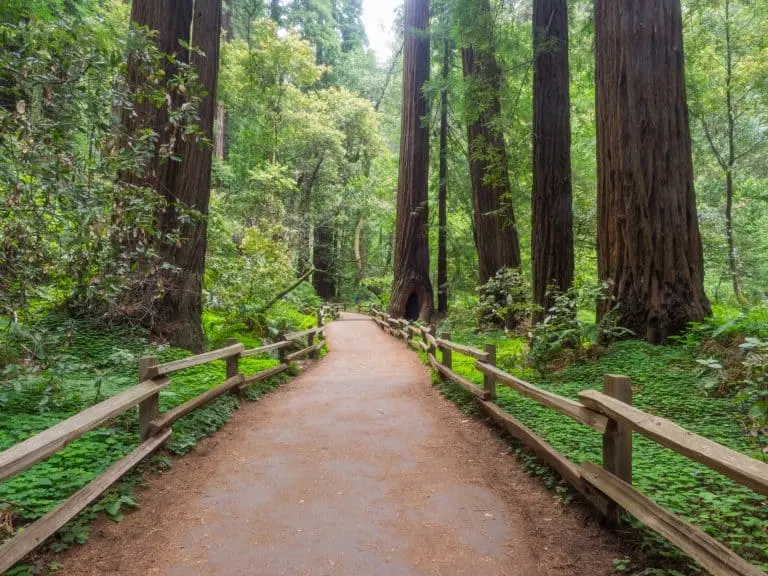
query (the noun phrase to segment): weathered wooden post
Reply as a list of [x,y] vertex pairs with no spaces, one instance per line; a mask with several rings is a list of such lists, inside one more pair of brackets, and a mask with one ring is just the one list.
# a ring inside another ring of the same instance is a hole
[[[315,331],[313,331],[308,334],[308,347],[314,346],[315,342],[315,335],[316,335]],[[318,352],[314,351],[309,354],[310,359],[311,358],[317,358],[317,353]]]
[[[234,377],[238,374],[239,370],[239,362],[240,354],[236,354],[225,358],[226,366],[226,378],[228,379]],[[232,338],[226,339],[226,346],[230,346],[235,345],[238,343],[236,339]]]
[[[142,441],[146,440],[150,436],[151,428],[151,422],[160,415],[159,408],[159,389],[158,392],[144,400],[139,405],[139,413],[140,435]],[[139,383],[152,378],[157,375],[157,357],[153,356],[139,358]]]
[[436,360],[437,357],[437,351],[436,347],[434,343],[434,331],[431,326],[428,334],[433,337],[431,338],[427,337],[428,346],[429,352]]
[[[628,426],[610,418],[603,436],[603,468],[629,484],[632,484],[632,429]],[[619,375],[604,375],[604,393],[627,404],[632,405],[632,390],[630,378]],[[618,525],[621,510],[615,503],[611,503],[608,508],[606,520],[612,525]]]
[[[317,324],[318,330],[322,328],[323,326],[323,314],[322,310],[318,310],[317,315]],[[319,340],[324,340],[324,336],[322,332],[321,331],[318,335]]]
[[[440,346],[441,352],[441,364],[447,368],[447,369],[452,370],[452,353],[451,349],[443,345]],[[451,339],[451,335],[452,334],[448,333],[443,335],[442,339],[448,341]],[[447,380],[447,377],[441,374],[440,376],[442,380]]]
[[[484,378],[484,389],[487,400],[495,400],[497,396],[496,391],[496,384],[495,379],[491,376],[485,373]],[[485,353],[488,353],[488,358],[485,362],[493,366],[496,366],[496,345],[488,343],[484,346]]]
[[[240,353],[225,358],[226,366],[226,378],[229,379],[238,375],[239,371],[239,365]],[[238,341],[234,338],[230,338],[226,340],[226,346],[230,346],[238,344]],[[231,393],[238,395],[242,392],[239,386],[232,389]]]
[[[285,364],[286,362],[287,348],[288,350],[289,346],[285,346],[278,349],[278,355],[279,363],[281,364]],[[281,341],[287,341],[284,335],[281,339]]]

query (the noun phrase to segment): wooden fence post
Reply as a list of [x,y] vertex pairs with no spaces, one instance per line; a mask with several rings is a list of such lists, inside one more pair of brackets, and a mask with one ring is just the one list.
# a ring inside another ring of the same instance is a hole
[[[283,347],[278,350],[278,355],[279,363],[281,364],[285,364],[286,362],[287,349],[290,347],[288,346],[284,347]],[[286,341],[284,335],[281,339],[281,341]]]
[[[148,398],[139,403],[139,409],[140,438],[143,441],[149,438],[151,430],[151,422],[160,415],[159,408],[159,391]],[[139,383],[152,378],[156,375],[157,357],[153,356],[139,358]]]
[[[313,332],[308,335],[308,347],[312,347],[315,343],[315,333]],[[315,357],[316,359],[318,355],[316,351],[314,351],[310,353],[309,357],[314,359]]]
[[[239,360],[240,354],[235,355],[226,357],[225,359],[226,365],[226,378],[228,379],[234,377],[238,374],[239,370]],[[238,343],[235,338],[230,338],[226,340],[226,345],[230,346],[234,345]]]
[[[452,352],[449,348],[444,346],[440,346],[441,352],[441,364],[450,370],[452,370]],[[451,340],[451,333],[447,333],[443,335],[443,340]],[[441,379],[446,380],[447,378],[441,374]]]
[[[226,378],[229,379],[238,375],[239,371],[239,363],[240,353],[225,358],[226,366]],[[238,344],[238,341],[234,338],[229,338],[225,341],[227,346]],[[238,395],[243,391],[239,387],[235,387],[231,392]]]
[[[323,326],[324,319],[323,318],[323,314],[322,310],[318,310],[317,315],[317,326],[320,330]],[[324,335],[322,332],[318,334],[318,339],[321,340],[325,340]]]
[[[629,484],[632,484],[632,429],[628,426],[609,418],[606,430],[603,436],[603,468]],[[604,393],[627,404],[632,405],[632,389],[630,380],[627,376],[613,375],[604,375]],[[607,520],[611,525],[618,526],[621,510],[617,505],[612,503],[608,508]]]
[[[484,390],[488,396],[487,400],[493,400],[497,399],[495,378],[485,373],[484,378]],[[496,366],[496,345],[488,343],[484,347],[485,352],[488,353],[488,358],[486,362],[492,366]]]

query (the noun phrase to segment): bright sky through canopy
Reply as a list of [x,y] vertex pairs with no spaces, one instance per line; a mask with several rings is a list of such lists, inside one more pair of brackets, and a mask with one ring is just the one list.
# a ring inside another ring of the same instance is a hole
[[386,62],[392,54],[394,38],[393,25],[397,8],[402,5],[402,0],[363,0],[363,22],[370,46],[375,52],[377,59],[380,63]]

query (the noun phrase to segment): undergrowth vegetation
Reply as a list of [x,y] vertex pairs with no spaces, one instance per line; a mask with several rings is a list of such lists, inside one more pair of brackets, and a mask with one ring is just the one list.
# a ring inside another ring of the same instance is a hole
[[[0,347],[5,359],[16,360],[6,364],[0,379],[0,452],[121,391],[138,383],[138,358],[153,354],[162,363],[190,356],[189,351],[149,343],[142,332],[121,326],[109,327],[93,320],[75,319],[62,312],[46,312],[27,325],[8,322],[6,331],[0,334]],[[135,408],[90,432],[27,471],[0,484],[0,541],[11,536],[26,524],[39,518],[84,486],[139,445],[138,413]],[[227,338],[235,338],[249,348],[254,348],[286,331],[302,329],[315,323],[315,314],[304,314],[289,304],[280,303],[264,317],[263,325],[256,331],[245,323],[208,311],[205,315],[210,350],[222,346]],[[51,541],[50,548],[57,551],[87,539],[91,523],[101,511],[118,522],[124,511],[139,504],[133,499],[132,489],[141,478],[141,473],[132,472],[95,504],[82,513]],[[225,395],[179,420],[173,427],[173,436],[165,446],[170,453],[180,455],[189,452],[199,440],[213,433],[228,421],[239,403],[234,395]],[[164,412],[189,400],[224,381],[226,372],[225,362],[221,360],[186,369],[172,375],[171,384],[160,392],[160,411]],[[239,360],[240,371],[247,376],[277,365],[277,359],[269,356],[252,356]],[[243,395],[247,400],[255,400],[284,381],[289,376],[285,372],[248,388]],[[154,456],[151,465],[162,468],[171,464],[165,455]],[[14,574],[28,574],[38,569],[28,564],[16,568]]]
[[[602,389],[604,374],[626,374],[632,379],[634,405],[647,412],[667,418],[687,429],[760,460],[768,458],[764,409],[767,367],[765,342],[768,320],[764,310],[754,309],[749,313],[737,313],[730,309],[716,309],[716,317],[705,324],[693,325],[687,333],[672,344],[657,347],[637,340],[623,340],[601,345],[605,338],[586,336],[602,330],[564,300],[555,304],[550,314],[559,315],[564,307],[570,324],[567,330],[554,329],[565,324],[559,317],[545,321],[531,334],[506,333],[500,330],[481,332],[459,312],[448,317],[439,330],[450,333],[453,341],[480,346],[488,341],[497,345],[497,364],[504,370],[562,396],[575,399],[581,390]],[[633,456],[633,485],[657,503],[693,523],[763,570],[768,569],[768,504],[762,496],[705,467],[635,434]],[[594,431],[499,384],[497,403],[572,461],[601,463],[602,437]],[[685,555],[630,517],[625,517],[629,541],[636,543],[627,557],[616,558],[616,571],[646,575],[703,574]],[[526,469],[565,499],[568,492],[552,471],[531,453],[512,442]],[[473,412],[473,396],[455,384],[433,378],[441,392],[468,413]],[[474,368],[474,359],[453,353],[453,369],[482,386],[483,376]],[[541,346],[543,332],[547,347],[546,362],[537,357],[536,345]],[[610,341],[622,335],[608,331]]]

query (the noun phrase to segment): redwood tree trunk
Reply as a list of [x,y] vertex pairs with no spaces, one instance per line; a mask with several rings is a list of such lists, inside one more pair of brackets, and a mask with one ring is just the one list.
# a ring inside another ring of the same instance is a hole
[[468,117],[468,142],[474,214],[475,241],[479,260],[479,281],[483,285],[502,268],[520,266],[520,249],[511,199],[506,150],[503,134],[496,123],[500,113],[500,93],[501,71],[497,63],[494,49],[490,0],[477,0],[478,32],[471,45],[462,49],[462,59]]
[[568,290],[573,283],[574,267],[572,196],[570,156],[570,117],[568,39],[568,18],[566,0],[535,0],[533,15],[534,52],[533,135],[532,255],[534,301],[545,310],[551,306],[546,297],[549,285],[560,291]]
[[438,298],[437,311],[441,314],[446,314],[448,310],[447,249],[447,166],[448,144],[448,81],[453,52],[450,40],[446,39],[444,45],[442,76],[443,85],[441,90],[440,113],[439,158],[438,207],[438,240],[437,287]]
[[429,78],[430,44],[428,35],[429,19],[429,0],[406,0],[404,8],[403,93],[401,124],[400,158],[398,182],[394,270],[394,278],[389,309],[391,315],[428,321],[431,315],[433,303],[433,292],[429,276],[428,219],[428,190],[429,132],[424,120],[428,111],[428,103],[422,89],[424,84]]
[[[124,172],[120,176],[126,185],[153,189],[168,206],[159,208],[154,225],[159,233],[156,241],[144,233],[128,235],[120,233],[112,239],[128,257],[137,271],[137,287],[123,296],[120,309],[130,316],[140,315],[142,322],[153,334],[164,336],[166,327],[170,324],[175,325],[178,319],[171,315],[160,297],[168,287],[168,273],[164,271],[156,272],[152,261],[136,254],[138,249],[156,248],[157,253],[164,262],[169,262],[171,248],[165,245],[173,221],[173,203],[179,186],[181,162],[167,160],[168,152],[161,156],[161,151],[167,150],[178,156],[182,155],[179,133],[169,122],[169,106],[177,109],[184,103],[181,95],[175,91],[169,91],[170,105],[156,107],[147,99],[136,104],[132,113],[123,115],[126,133],[137,134],[142,130],[151,130],[156,136],[154,152],[143,171]],[[132,4],[131,21],[139,26],[145,26],[156,32],[155,43],[161,52],[173,55],[178,63],[189,63],[189,52],[180,42],[189,43],[193,14],[193,0],[134,0]],[[138,64],[130,60],[128,64],[128,83],[138,88],[146,81]],[[165,77],[171,78],[177,71],[176,65],[165,63]],[[115,217],[119,221],[124,200],[119,197]],[[170,278],[171,285],[178,284],[178,279]],[[192,331],[199,334],[199,329]]]
[[[164,198],[166,203],[157,216],[159,239],[157,249],[163,261],[171,265],[174,270],[163,270],[157,274],[156,287],[150,287],[146,322],[153,333],[168,338],[173,345],[200,352],[204,345],[201,323],[202,301],[202,284],[206,246],[206,219],[208,212],[212,153],[211,148],[191,136],[177,145],[176,151],[182,161],[162,161],[158,152],[144,174],[124,174],[125,181],[135,185],[152,187]],[[180,45],[180,41],[193,43],[203,51],[205,56],[194,54],[192,62],[198,70],[198,80],[207,92],[199,107],[199,127],[205,138],[212,139],[219,54],[221,0],[133,0],[131,19],[135,23],[158,31],[157,44],[161,51],[174,54],[179,62],[189,62],[190,52]],[[134,129],[139,124],[150,127],[158,134],[157,152],[177,134],[172,134],[166,107],[155,108],[146,102],[137,107],[135,118],[127,119],[128,130]],[[139,84],[142,80],[137,70],[129,66],[129,81]],[[197,215],[190,221],[179,219],[180,210]],[[153,298],[157,287],[163,292],[160,299]],[[177,234],[179,239],[171,244],[167,239]],[[190,37],[194,7],[194,31]],[[170,76],[175,71],[170,67],[165,73]]]
[[[161,193],[175,187],[181,165],[177,162],[162,160],[159,152],[162,147],[177,152],[169,143],[177,139],[169,123],[167,107],[156,108],[147,98],[136,105],[133,114],[127,114],[124,119],[127,133],[136,133],[140,130],[148,128],[153,130],[157,136],[156,151],[148,167],[141,173],[132,172],[122,174],[121,178],[128,184],[150,187]],[[189,63],[189,52],[182,47],[180,41],[189,44],[194,0],[133,0],[131,16],[131,21],[139,26],[145,26],[157,32],[156,45],[161,52],[174,55],[179,63]],[[135,62],[128,62],[128,80],[131,85],[138,87],[146,81]],[[177,71],[176,67],[167,63],[164,72],[167,77],[172,77]],[[181,96],[176,92],[170,94],[175,109],[181,104]]]
[[[685,91],[681,12],[679,0],[595,0],[598,173],[598,265],[600,278],[611,283],[613,295],[619,307],[619,323],[650,342],[661,343],[670,335],[683,330],[689,321],[700,321],[711,311],[703,287],[703,263],[695,200],[690,138]],[[606,314],[612,303],[599,305],[599,315]]]
[[161,218],[161,231],[180,229],[180,240],[169,248],[165,259],[178,268],[179,272],[169,277],[165,295],[162,300],[160,317],[169,319],[165,328],[172,345],[202,352],[204,344],[201,322],[202,306],[202,289],[206,250],[207,217],[209,206],[212,160],[212,147],[203,143],[202,138],[213,141],[213,127],[216,110],[216,92],[219,64],[221,0],[195,0],[194,19],[192,42],[202,53],[193,52],[192,61],[198,73],[198,79],[207,93],[199,105],[199,117],[201,137],[188,138],[182,145],[181,154],[180,176],[177,186],[169,191],[173,199],[183,210],[192,211],[200,216],[188,224],[180,224],[178,220],[179,210],[170,205]]

